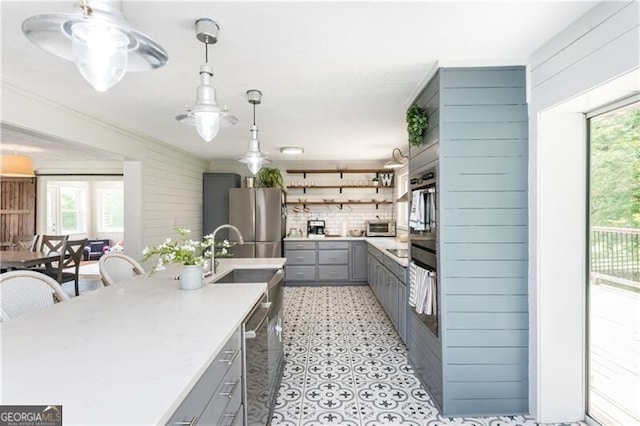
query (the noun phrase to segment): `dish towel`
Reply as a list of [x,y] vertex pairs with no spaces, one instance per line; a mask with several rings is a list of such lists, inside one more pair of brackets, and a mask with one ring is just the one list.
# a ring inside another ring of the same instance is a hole
[[412,261],[410,267],[409,305],[414,308],[418,314],[433,315],[437,313],[436,292],[436,274],[418,266]]
[[425,230],[425,198],[423,192],[420,190],[416,190],[412,192],[412,197],[411,210],[409,220],[409,226],[415,230],[420,231]]

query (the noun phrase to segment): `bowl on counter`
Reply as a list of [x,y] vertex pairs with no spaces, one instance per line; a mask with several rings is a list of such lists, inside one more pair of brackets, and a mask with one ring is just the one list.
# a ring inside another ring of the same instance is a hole
[[363,230],[355,229],[353,229],[348,231],[349,235],[353,237],[359,237],[364,235],[365,231]]

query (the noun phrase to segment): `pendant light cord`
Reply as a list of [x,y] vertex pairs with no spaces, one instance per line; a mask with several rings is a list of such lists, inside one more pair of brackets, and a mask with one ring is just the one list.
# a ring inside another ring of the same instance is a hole
[[255,120],[256,122],[255,117],[256,105],[257,104],[253,103],[253,124],[255,127]]
[[209,64],[208,63],[208,43],[205,42],[204,45],[205,43],[205,63]]

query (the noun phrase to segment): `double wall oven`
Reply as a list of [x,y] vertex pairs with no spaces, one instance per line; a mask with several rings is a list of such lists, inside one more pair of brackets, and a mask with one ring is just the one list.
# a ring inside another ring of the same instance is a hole
[[439,333],[438,322],[438,311],[439,307],[438,298],[437,270],[438,264],[438,253],[437,248],[439,219],[438,214],[437,165],[410,176],[410,191],[411,195],[410,216],[410,246],[411,260],[416,267],[425,269],[435,283],[434,296],[436,309],[429,314],[419,313],[414,309],[413,314],[437,337]]

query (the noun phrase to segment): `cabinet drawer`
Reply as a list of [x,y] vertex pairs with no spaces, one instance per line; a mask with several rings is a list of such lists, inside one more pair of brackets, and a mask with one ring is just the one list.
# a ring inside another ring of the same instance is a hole
[[347,241],[319,241],[318,244],[318,248],[319,250],[330,249],[348,249],[349,247],[349,242]]
[[315,250],[316,246],[314,241],[286,241],[285,240],[284,245],[285,250]]
[[323,266],[319,266],[318,269],[319,281],[325,280],[327,281],[334,280],[348,280],[349,276],[348,265],[338,265],[332,266],[327,265]]
[[211,399],[202,414],[198,423],[208,425],[218,425],[231,424],[241,403],[242,397],[241,366],[241,357],[236,357],[235,361],[225,377],[221,381]]
[[288,281],[314,281],[316,278],[316,266],[285,266],[285,279]]
[[172,425],[187,421],[188,423],[195,416],[200,417],[208,403],[212,397],[212,391],[218,388],[227,374],[233,371],[233,368],[239,369],[241,364],[241,350],[240,329],[238,329],[224,346],[220,352],[201,377],[169,420],[167,424]]
[[288,265],[315,265],[316,261],[316,250],[288,250],[284,253],[287,260],[286,263]]
[[322,250],[318,252],[319,264],[349,264],[349,250]]

